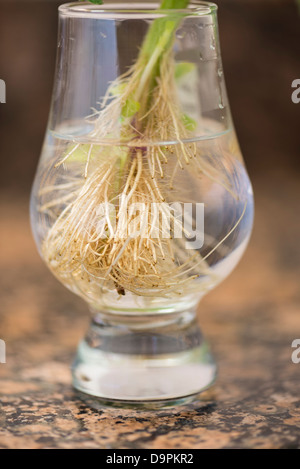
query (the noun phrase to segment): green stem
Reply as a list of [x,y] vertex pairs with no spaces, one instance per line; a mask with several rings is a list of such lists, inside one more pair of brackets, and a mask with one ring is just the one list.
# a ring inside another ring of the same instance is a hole
[[[145,39],[141,51],[141,56],[149,58],[159,44],[162,35],[165,31],[167,23],[170,29],[169,40],[169,44],[173,43],[172,42],[172,34],[175,30],[179,23],[181,18],[175,15],[170,18],[162,18],[155,20],[151,26]],[[184,9],[189,5],[189,0],[163,0],[160,7],[160,10]]]
[[[174,11],[174,14],[171,13],[166,17],[155,20],[150,27],[143,44],[139,55],[138,60],[144,68],[141,77],[139,86],[135,94],[135,100],[140,101],[143,96],[148,96],[147,104],[140,107],[142,108],[140,114],[145,113],[151,99],[151,93],[156,84],[156,79],[160,74],[160,65],[162,57],[170,50],[174,40],[174,34],[183,16]],[[179,10],[184,9],[189,5],[189,0],[163,0],[160,7],[160,10],[170,10],[174,9]]]
[[[137,67],[141,69],[141,73],[138,86],[133,97],[135,103],[138,103],[139,109],[131,118],[134,122],[136,114],[143,117],[152,106],[152,94],[153,90],[157,84],[157,79],[160,75],[160,66],[163,56],[171,50],[175,35],[174,34],[182,18],[182,14],[174,11],[169,13],[166,17],[156,19],[151,25],[143,43],[137,61]],[[189,5],[189,0],[163,0],[160,6],[160,10],[170,10],[174,9],[179,10],[184,9]],[[125,168],[126,158],[123,157],[119,162],[119,173],[117,186],[120,187]],[[139,130],[143,133],[143,127],[146,123],[144,121]],[[137,122],[134,126],[137,127]]]

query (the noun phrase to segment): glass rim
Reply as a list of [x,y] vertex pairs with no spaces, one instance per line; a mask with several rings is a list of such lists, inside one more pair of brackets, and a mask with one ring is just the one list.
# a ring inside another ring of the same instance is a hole
[[113,19],[111,17],[129,17],[132,19],[168,17],[177,14],[185,16],[209,16],[215,12],[218,8],[216,4],[212,2],[194,0],[189,4],[187,8],[181,9],[159,9],[160,4],[159,2],[149,3],[138,2],[134,4],[129,2],[125,3],[116,0],[106,4],[99,5],[88,2],[75,2],[62,4],[59,8],[59,13],[65,16],[88,17],[86,16],[92,17]]

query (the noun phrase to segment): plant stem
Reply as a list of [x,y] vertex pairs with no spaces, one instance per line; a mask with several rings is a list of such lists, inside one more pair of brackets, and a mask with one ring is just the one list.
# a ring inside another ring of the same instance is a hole
[[[176,28],[180,19],[177,15],[173,15],[172,19],[168,18],[162,18],[155,20],[151,26],[143,44],[141,51],[141,55],[148,58],[152,55],[161,38],[162,34],[164,33],[166,24],[168,23],[173,25],[173,29],[170,29],[169,40],[171,43],[172,39],[172,33]],[[189,5],[189,0],[163,0],[160,7],[160,10],[184,9]]]
[[[166,17],[156,19],[151,25],[143,43],[136,63],[136,68],[141,70],[141,72],[138,85],[133,97],[134,101],[139,104],[139,109],[132,118],[132,122],[139,122],[139,117],[143,117],[152,106],[153,91],[157,84],[157,78],[161,75],[160,66],[162,58],[170,51],[174,40],[174,34],[183,16],[175,11],[168,13]],[[160,6],[159,10],[179,10],[184,9],[189,5],[189,0],[163,0]],[[119,177],[118,188],[125,169],[126,159],[119,160]],[[143,132],[147,119],[145,119],[140,128],[139,131]]]
[[[162,58],[170,49],[174,39],[174,33],[181,20],[182,16],[174,12],[174,14],[168,14],[167,17],[156,19],[149,29],[139,54],[138,62],[143,69],[138,88],[135,94],[135,100],[140,101],[143,96],[148,96],[147,102],[143,107],[142,105],[140,114],[145,113],[151,99],[151,94],[156,84],[156,79],[160,74],[160,63]],[[189,0],[163,0],[160,7],[160,10],[184,9],[189,5]]]

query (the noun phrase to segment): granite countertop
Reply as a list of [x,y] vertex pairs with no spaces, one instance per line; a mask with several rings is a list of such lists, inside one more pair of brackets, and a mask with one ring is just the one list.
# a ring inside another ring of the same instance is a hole
[[210,448],[300,448],[300,366],[291,362],[292,340],[300,338],[299,239],[300,227],[298,202],[300,194],[299,181],[291,175],[273,174],[255,181],[256,205],[256,225],[250,246],[238,268],[221,286],[205,298],[199,307],[199,319],[206,336],[210,341],[219,366],[219,375],[216,385],[193,403],[171,409],[156,411],[137,411],[130,409],[90,408],[77,397],[71,386],[70,365],[78,342],[88,327],[89,317],[86,306],[57,282],[40,261],[33,243],[28,222],[27,206],[23,200],[15,201],[3,195],[0,202],[1,220],[0,257],[1,269],[0,338],[7,342],[7,364],[0,364],[0,448],[97,448],[120,449],[147,448],[151,449]]

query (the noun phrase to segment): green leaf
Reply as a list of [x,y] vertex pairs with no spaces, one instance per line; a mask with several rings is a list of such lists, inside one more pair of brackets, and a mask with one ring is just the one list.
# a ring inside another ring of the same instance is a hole
[[[104,3],[103,2],[102,0],[89,0],[91,3],[98,4],[100,5]],[[84,1],[86,0],[82,0]]]
[[195,64],[186,62],[180,62],[182,63],[177,63],[175,67],[175,79],[177,80],[181,78],[183,76],[189,73],[195,69]]
[[186,114],[183,114],[182,117],[182,121],[187,130],[192,131],[196,130],[197,124],[195,120]]
[[128,98],[125,104],[122,109],[122,113],[121,114],[123,118],[127,118],[131,117],[137,113],[139,111],[140,107],[140,103],[131,98]]

